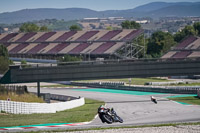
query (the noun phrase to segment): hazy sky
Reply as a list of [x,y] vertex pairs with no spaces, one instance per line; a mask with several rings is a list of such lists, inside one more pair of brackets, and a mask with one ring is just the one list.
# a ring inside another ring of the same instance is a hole
[[140,5],[146,4],[152,2],[158,1],[167,2],[200,2],[200,0],[0,0],[0,13],[5,12],[17,11],[18,10],[24,9],[43,8],[69,8],[73,7],[88,8],[94,10],[100,11],[107,10],[113,10],[130,9],[136,7]]

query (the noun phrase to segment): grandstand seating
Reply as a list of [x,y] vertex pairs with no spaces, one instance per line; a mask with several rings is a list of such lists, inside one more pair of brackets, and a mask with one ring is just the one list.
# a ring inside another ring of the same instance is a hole
[[68,31],[70,32],[65,32],[64,34],[60,36],[56,39],[54,40],[57,41],[64,41],[68,39],[72,36],[78,32],[75,31]]
[[32,44],[28,44],[28,46],[18,52],[18,53],[23,54],[25,53],[34,47],[38,45],[37,43],[30,43]]
[[78,31],[77,33],[72,36],[68,39],[66,40],[69,41],[76,41],[76,39],[77,39],[81,36],[87,32],[88,31]]
[[18,33],[10,33],[12,34],[8,34],[0,40],[0,42],[8,42],[11,38],[15,37]]
[[72,54],[70,55],[79,54],[77,55],[84,54],[99,54],[106,55],[106,56],[115,52],[119,49],[124,45],[125,45],[126,41],[129,41],[135,38],[138,33],[140,33],[139,30],[135,30],[127,29],[125,30],[115,30],[111,31],[107,30],[83,31],[68,31],[46,32],[42,32],[22,33],[0,34],[0,42],[4,44],[7,47],[8,51],[11,55],[14,54],[32,55],[33,54],[45,55],[66,54]]
[[36,34],[38,33],[32,32],[28,33],[27,33],[17,40],[15,41],[18,42],[24,42],[31,38],[32,37]]
[[97,48],[104,43],[100,42],[98,43],[93,43],[86,48],[82,51],[79,53],[83,54],[87,54],[91,52]]
[[23,43],[21,44],[20,44],[16,47],[9,51],[11,54],[16,54],[17,53],[27,46],[29,46],[27,44]]
[[173,55],[172,58],[185,58],[193,52],[190,51],[182,51],[178,52],[175,52],[177,53]]
[[89,31],[87,32],[78,38],[76,41],[86,41],[93,36],[99,32],[100,31]]
[[106,42],[108,43],[104,43],[97,48],[93,51],[92,50],[91,54],[103,54],[103,53],[117,43],[113,42]]
[[103,53],[107,54],[111,54],[114,53],[117,49],[121,48],[124,44],[124,42],[119,42],[117,43]]
[[197,51],[193,52],[188,56],[189,58],[200,57],[200,51]]
[[41,43],[37,45],[25,53],[32,54],[36,54],[37,53],[42,49],[47,46],[48,46],[48,43]]
[[73,49],[79,45],[79,43],[70,43],[72,44],[68,44],[70,45],[66,47],[59,52],[58,53],[62,54],[66,54]]
[[99,41],[108,41],[121,32],[121,30],[112,30],[114,31],[110,31],[100,38]]
[[49,32],[42,35],[42,36],[35,40],[35,42],[44,42],[45,41],[53,35],[57,33],[55,32]]
[[123,38],[122,39],[122,40],[127,41],[128,41],[137,36],[143,31],[141,30],[133,30],[133,31]]
[[80,44],[69,52],[69,54],[78,54],[90,45],[89,43],[80,43]]
[[65,48],[70,44],[66,43],[63,43],[59,44],[54,47],[45,53],[50,54],[56,54],[62,50],[63,49]]
[[9,54],[11,50],[19,45],[20,44],[12,44],[8,46],[7,49],[9,52]]
[[175,53],[176,55],[176,51],[171,51],[169,52],[160,58],[171,58]]
[[182,41],[182,42],[177,45],[175,49],[183,49],[193,42],[197,39],[197,37],[191,36],[188,37]]
[[14,37],[9,40],[8,42],[16,42],[17,40],[25,35],[25,33],[20,33],[18,34]]

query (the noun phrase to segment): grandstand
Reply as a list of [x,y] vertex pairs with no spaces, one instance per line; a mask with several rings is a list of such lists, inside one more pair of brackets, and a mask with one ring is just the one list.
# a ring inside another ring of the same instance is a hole
[[188,58],[199,58],[200,56],[200,37],[192,36],[188,36],[175,47],[170,51],[163,56],[162,55],[162,59],[167,59],[167,58],[171,59]]
[[81,31],[69,31],[47,32],[40,32],[20,33],[0,34],[0,43],[6,46],[11,57],[28,57],[26,58],[35,57],[40,57],[52,59],[53,57],[57,57],[62,56],[67,54],[73,56],[78,56],[94,58],[94,59],[99,57],[106,58],[135,58],[136,56],[133,49],[134,43],[133,45],[133,40],[137,38],[144,30],[128,29],[123,30],[111,30],[113,31],[105,30]]

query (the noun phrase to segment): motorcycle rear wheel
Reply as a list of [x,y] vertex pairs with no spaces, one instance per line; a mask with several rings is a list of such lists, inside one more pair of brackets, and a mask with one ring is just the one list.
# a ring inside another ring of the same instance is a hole
[[113,120],[111,116],[106,114],[104,115],[102,115],[102,117],[105,121],[106,123],[111,124],[112,124]]

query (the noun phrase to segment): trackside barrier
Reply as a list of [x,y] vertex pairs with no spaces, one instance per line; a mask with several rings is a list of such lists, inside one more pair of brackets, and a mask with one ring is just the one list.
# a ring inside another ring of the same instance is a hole
[[72,82],[72,83],[70,84],[79,86],[84,86],[96,88],[114,89],[123,90],[137,91],[152,92],[166,93],[183,94],[197,94],[197,90],[198,91],[200,90],[200,86],[188,87],[163,87],[155,86],[157,87],[151,86],[147,86],[149,87],[143,86],[130,86],[118,85],[120,86],[113,85],[115,86],[111,85],[95,85],[83,83]]
[[200,90],[199,91],[198,89],[197,94],[200,99]]
[[83,98],[82,98],[74,100],[65,102],[51,103],[34,103],[18,102],[10,101],[0,100],[0,111],[4,111],[8,113],[19,114],[25,114],[42,113],[56,113],[58,111],[62,111],[68,109],[70,109],[81,106],[85,104],[85,99]]

